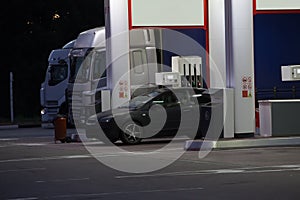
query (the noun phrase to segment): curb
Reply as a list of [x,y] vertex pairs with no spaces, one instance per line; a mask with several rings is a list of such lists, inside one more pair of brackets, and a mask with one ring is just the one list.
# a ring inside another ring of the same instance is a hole
[[30,128],[37,127],[41,127],[41,124],[15,124],[13,125],[0,125],[0,130],[14,129],[21,128]]
[[16,129],[19,128],[19,125],[0,125],[0,130],[12,129]]
[[30,128],[37,127],[41,127],[41,124],[19,124],[19,126],[18,124],[19,128]]
[[292,137],[274,137],[262,138],[240,139],[228,139],[224,140],[220,139],[219,141],[205,140],[189,140],[185,142],[184,149],[187,151],[198,151],[202,150],[219,149],[225,149],[244,148],[248,148],[267,147],[288,146],[300,146],[300,136],[298,137],[294,137],[290,136]]

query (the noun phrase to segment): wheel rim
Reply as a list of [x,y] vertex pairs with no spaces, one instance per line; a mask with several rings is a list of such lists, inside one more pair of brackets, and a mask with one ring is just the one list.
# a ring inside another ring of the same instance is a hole
[[138,124],[132,123],[128,124],[127,124],[124,129],[124,136],[126,140],[130,143],[135,143],[139,141],[141,137],[142,133],[142,127],[137,125]]

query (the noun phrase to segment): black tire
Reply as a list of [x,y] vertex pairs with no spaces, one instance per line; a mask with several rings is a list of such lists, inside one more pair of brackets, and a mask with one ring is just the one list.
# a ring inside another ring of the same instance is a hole
[[120,137],[121,141],[125,144],[131,145],[135,145],[140,143],[142,139],[141,138],[143,134],[143,127],[138,123],[131,121],[127,121],[122,127],[122,129]]
[[72,141],[71,137],[66,137],[65,142],[67,143],[71,143]]

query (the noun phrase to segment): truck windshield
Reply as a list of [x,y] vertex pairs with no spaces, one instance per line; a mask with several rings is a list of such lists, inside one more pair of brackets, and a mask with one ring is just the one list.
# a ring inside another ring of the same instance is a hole
[[68,68],[67,64],[60,65],[60,64],[58,65],[51,65],[50,67],[50,71],[49,69],[50,76],[49,85],[53,86],[56,85],[66,79],[68,75]]
[[70,82],[74,83],[75,81],[75,80],[80,83],[84,83],[88,81],[89,81],[89,72],[91,63],[91,59],[90,56],[84,57],[78,56],[71,57],[71,69]]
[[93,80],[101,79],[99,78],[105,78],[106,76],[106,52],[104,51],[96,51],[94,52],[93,65],[93,76],[92,74]]

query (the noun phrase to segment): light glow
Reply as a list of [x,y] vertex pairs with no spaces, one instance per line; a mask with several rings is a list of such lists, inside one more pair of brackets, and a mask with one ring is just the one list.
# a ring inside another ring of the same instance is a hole
[[256,0],[256,9],[259,10],[296,10],[300,9],[300,1],[298,0]]
[[184,0],[186,1],[178,0],[132,0],[132,26],[204,26],[204,0]]

